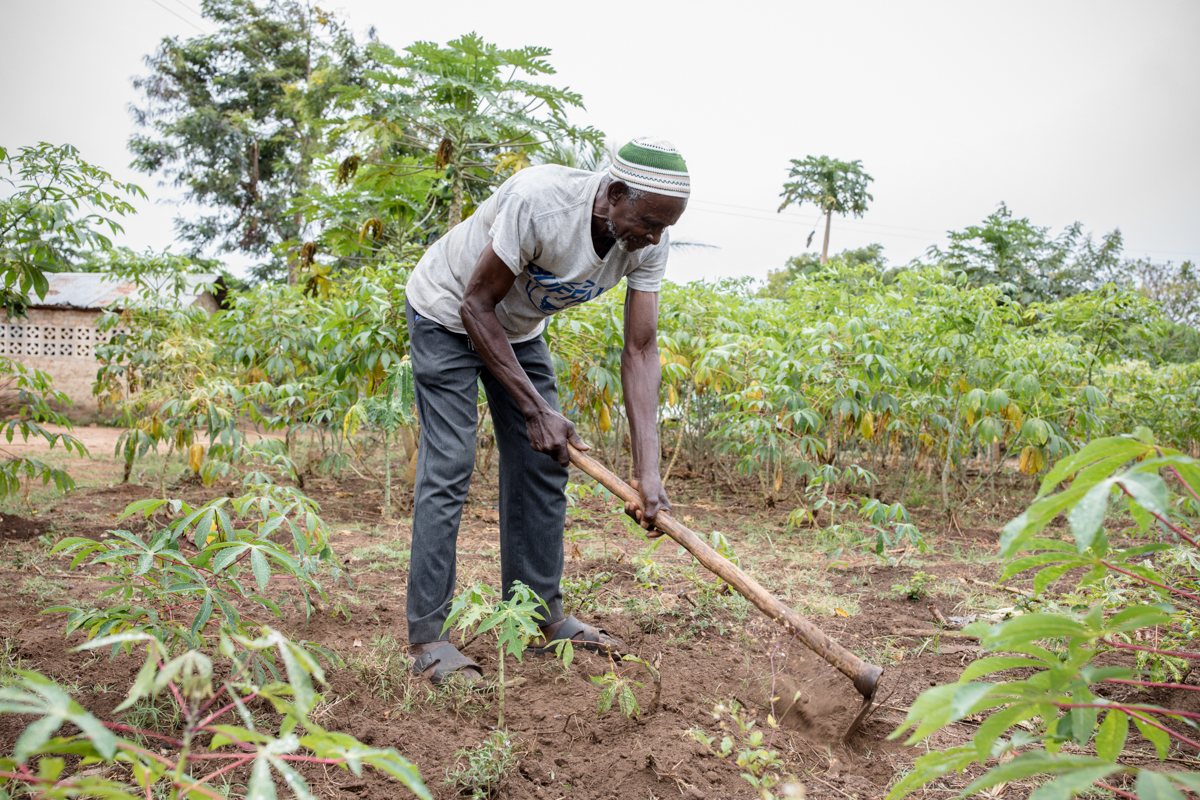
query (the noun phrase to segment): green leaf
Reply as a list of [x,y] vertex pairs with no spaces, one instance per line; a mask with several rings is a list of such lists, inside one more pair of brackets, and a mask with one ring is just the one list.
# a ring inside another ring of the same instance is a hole
[[1059,460],[1043,479],[1038,496],[1039,499],[1047,494],[1066,478],[1072,475],[1088,464],[1099,460],[1117,458],[1117,464],[1132,460],[1146,453],[1148,449],[1145,445],[1127,437],[1110,437],[1095,440],[1067,458]]
[[1124,749],[1128,728],[1128,716],[1120,710],[1112,710],[1107,713],[1096,734],[1095,743],[1097,754],[1101,759],[1110,762],[1115,762]]
[[1040,786],[1029,796],[1028,800],[1071,800],[1075,795],[1092,789],[1096,781],[1102,780],[1122,768],[1116,765],[1106,765],[1102,766],[1084,767],[1067,772],[1054,780]]
[[251,564],[254,576],[260,592],[265,592],[270,576],[270,568],[267,560],[262,551],[257,548],[252,548],[251,557]]
[[135,678],[125,700],[114,709],[114,713],[122,711],[130,707],[153,690],[154,677],[157,670],[157,662],[153,654],[150,654]]
[[1069,512],[1068,517],[1078,552],[1083,553],[1091,546],[1106,516],[1112,485],[1111,481],[1106,480],[1097,484],[1085,494]]
[[269,762],[265,755],[260,754],[254,762],[246,794],[246,800],[276,800],[277,795],[274,781],[271,774]]
[[1135,716],[1133,719],[1140,733],[1149,741],[1154,745],[1159,759],[1164,759],[1169,755],[1170,745],[1170,735],[1165,731],[1150,724]]
[[1162,515],[1167,514],[1168,498],[1168,490],[1162,478],[1157,473],[1137,472],[1130,472],[1118,479],[1118,483],[1131,495],[1133,501],[1148,511]]
[[1030,658],[1009,656],[999,656],[980,659],[973,662],[966,667],[959,679],[960,683],[971,681],[978,677],[1005,670],[1023,667],[1035,667],[1046,668],[1045,662]]
[[1191,791],[1200,794],[1200,772],[1190,772],[1186,773],[1180,772],[1174,772],[1169,774],[1173,781],[1182,785]]
[[962,796],[968,796],[997,785],[1025,779],[1040,774],[1062,774],[1085,768],[1098,768],[1112,771],[1119,768],[1092,757],[1050,753],[1044,750],[1034,750],[1025,753],[1006,763],[996,766],[962,790]]
[[1186,800],[1184,794],[1176,788],[1169,777],[1165,774],[1150,770],[1142,769],[1138,771],[1135,789],[1138,800]]

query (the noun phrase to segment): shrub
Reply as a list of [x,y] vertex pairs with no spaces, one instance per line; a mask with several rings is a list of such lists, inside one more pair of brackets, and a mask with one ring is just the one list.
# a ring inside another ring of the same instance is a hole
[[[897,738],[911,727],[910,745],[971,714],[984,717],[971,744],[925,755],[891,790],[888,800],[895,800],[951,773],[1000,760],[962,791],[967,796],[1013,780],[1036,778],[1048,781],[1031,795],[1032,800],[1070,797],[1097,787],[1131,797],[1132,793],[1111,784],[1132,780],[1137,797],[1183,799],[1179,786],[1200,792],[1200,773],[1164,770],[1134,759],[1128,745],[1131,726],[1153,745],[1160,763],[1179,745],[1200,749],[1199,714],[1142,701],[1111,699],[1115,687],[1143,690],[1188,688],[1156,678],[1155,663],[1200,660],[1199,653],[1182,651],[1200,607],[1200,545],[1193,522],[1200,496],[1200,462],[1154,442],[1148,431],[1141,429],[1133,436],[1098,439],[1049,471],[1034,504],[1004,529],[1000,548],[1009,562],[1002,579],[1034,569],[1034,597],[1042,597],[1050,585],[1073,569],[1087,568],[1081,586],[1099,587],[1117,577],[1127,590],[1118,602],[1108,590],[1098,592],[1093,605],[1056,612],[1033,612],[992,625],[978,623],[968,628],[993,655],[969,664],[956,683],[928,689],[913,704]],[[1104,525],[1112,498],[1135,520],[1138,539],[1120,548]],[[1044,537],[1048,524],[1065,511],[1074,541]],[[1071,485],[1055,493],[1059,484],[1070,477]]]

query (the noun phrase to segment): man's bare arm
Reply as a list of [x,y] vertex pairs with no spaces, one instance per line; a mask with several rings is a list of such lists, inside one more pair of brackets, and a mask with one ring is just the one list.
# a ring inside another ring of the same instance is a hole
[[564,465],[569,463],[568,441],[582,451],[589,449],[579,437],[573,424],[562,415],[554,411],[538,393],[521,367],[494,310],[512,288],[516,277],[497,255],[489,241],[481,254],[465,290],[460,316],[467,333],[486,366],[516,401],[526,420],[530,444],[534,450],[546,453]]
[[624,342],[621,358],[621,373],[626,412],[629,422],[636,488],[641,492],[645,507],[644,515],[629,504],[625,510],[645,527],[650,528],[659,511],[671,509],[659,473],[659,447],[657,431],[657,411],[661,369],[657,344],[658,294],[629,289],[625,305]]

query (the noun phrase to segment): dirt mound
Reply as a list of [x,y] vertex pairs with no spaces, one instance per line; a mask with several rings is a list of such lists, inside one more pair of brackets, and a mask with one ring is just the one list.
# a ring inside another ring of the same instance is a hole
[[14,515],[0,513],[0,542],[25,541],[35,539],[49,531],[50,525],[47,521],[41,520],[28,519]]

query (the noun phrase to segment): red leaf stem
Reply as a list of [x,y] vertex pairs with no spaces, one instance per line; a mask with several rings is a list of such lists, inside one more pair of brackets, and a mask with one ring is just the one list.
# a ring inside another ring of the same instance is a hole
[[1200,719],[1200,713],[1188,712],[1138,704],[1104,703],[1053,703],[1058,708],[1092,708],[1123,711],[1132,714],[1139,711],[1144,713],[1161,714],[1192,719]]
[[178,747],[182,747],[182,741],[155,732],[119,723],[103,722],[104,726],[112,730],[117,730],[149,737],[155,738]]
[[1180,658],[1196,660],[1200,660],[1200,653],[1191,653],[1179,651],[1174,651],[1151,648],[1120,642],[1105,640],[1106,644],[1122,649],[1129,649]]
[[[232,701],[225,706],[208,716],[198,724],[197,728],[202,728],[221,716],[228,711],[235,708],[237,704]],[[256,691],[251,694],[246,696],[242,701],[244,703],[251,700],[260,693]],[[201,711],[207,710],[207,705]],[[230,690],[231,695],[232,697],[232,690]]]
[[1170,592],[1176,593],[1200,603],[1200,596],[1185,590],[1163,584],[1119,567],[1105,560],[1100,561],[1106,567],[1114,571],[1166,590]]
[[191,784],[182,788],[180,794],[186,796],[193,788],[207,783],[223,774],[246,764],[254,760],[255,756],[238,754],[238,760],[199,778]]
[[1177,689],[1195,691],[1200,691],[1200,686],[1194,686],[1185,684],[1171,683],[1161,683],[1110,678],[1111,679],[1103,679],[1107,682],[1156,688]]
[[1096,781],[1095,785],[1127,799],[1128,800],[1138,800],[1137,796],[1131,793],[1112,786],[1102,781]]

